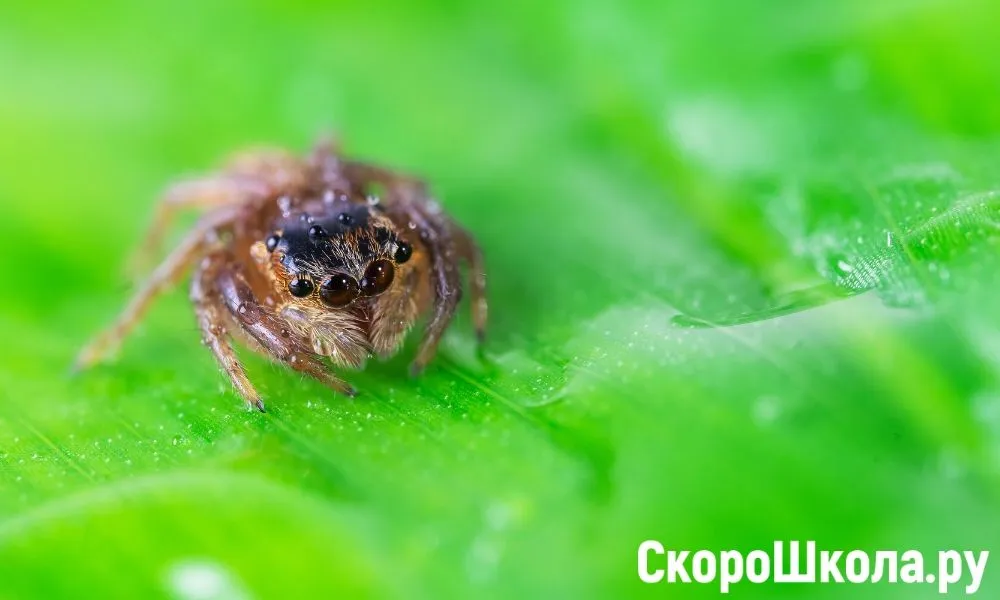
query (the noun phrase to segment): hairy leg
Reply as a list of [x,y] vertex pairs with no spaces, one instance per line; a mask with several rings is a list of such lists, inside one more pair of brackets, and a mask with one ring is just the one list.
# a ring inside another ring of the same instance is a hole
[[456,235],[456,240],[460,255],[469,264],[470,272],[469,276],[472,316],[478,342],[482,344],[485,338],[488,315],[488,308],[486,274],[484,261],[482,253],[478,245],[472,236],[462,229],[455,227]]
[[448,229],[423,213],[418,205],[410,208],[409,217],[416,222],[431,253],[433,279],[435,298],[433,315],[426,326],[418,352],[410,367],[411,374],[416,375],[422,372],[435,355],[441,339],[453,319],[462,295],[461,279],[456,260],[454,244]]
[[288,323],[265,307],[258,301],[249,285],[232,262],[227,260],[228,265],[220,269],[215,281],[216,287],[221,295],[222,301],[246,334],[253,338],[266,352],[295,370],[315,378],[335,391],[351,397],[357,396],[356,390],[346,382],[338,377],[313,353],[308,340],[298,339],[292,335],[292,329]]
[[266,412],[263,400],[249,379],[244,367],[238,358],[231,342],[231,338],[226,328],[226,321],[221,311],[225,308],[220,305],[218,293],[214,293],[213,282],[218,270],[222,265],[219,255],[213,255],[206,259],[193,278],[190,295],[192,300],[204,343],[210,350],[229,379],[250,408],[256,408],[262,412]]
[[210,210],[239,205],[251,198],[266,196],[270,189],[265,183],[248,177],[220,175],[182,181],[170,186],[155,207],[153,219],[140,245],[134,252],[127,265],[127,271],[130,276],[138,276],[159,253],[165,238],[176,218],[182,211],[194,209]]
[[301,159],[284,150],[272,148],[260,148],[255,150],[238,153],[229,158],[219,173],[181,181],[170,186],[155,207],[152,222],[140,246],[134,253],[128,264],[128,273],[134,276],[146,267],[160,251],[165,237],[176,218],[181,211],[198,209],[207,210],[243,205],[249,202],[260,201],[287,191],[292,192],[306,185],[308,181],[308,168]]
[[350,187],[350,183],[345,177],[343,172],[339,141],[327,135],[316,142],[308,158],[309,167],[316,173],[324,188],[346,190]]
[[223,176],[252,180],[267,187],[267,196],[286,192],[291,193],[308,186],[311,170],[311,166],[299,156],[282,148],[270,147],[260,147],[232,155],[226,162],[222,170]]
[[235,212],[223,209],[205,216],[170,255],[158,266],[150,277],[134,296],[111,327],[100,334],[84,347],[78,355],[74,365],[74,370],[84,370],[111,354],[141,319],[156,298],[175,284],[195,261],[202,257],[215,242],[215,231],[233,220]]

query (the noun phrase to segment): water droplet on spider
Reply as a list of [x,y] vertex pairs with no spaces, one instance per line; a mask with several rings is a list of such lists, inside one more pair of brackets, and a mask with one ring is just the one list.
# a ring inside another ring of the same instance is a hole
[[380,198],[375,195],[369,195],[366,199],[368,206],[373,207],[377,206],[380,202]]
[[411,221],[409,221],[408,224],[408,228],[412,230],[414,230],[417,228],[417,224],[415,222]]
[[277,199],[277,204],[282,214],[282,216],[286,218],[290,216],[292,202],[290,197],[286,196],[282,196]]

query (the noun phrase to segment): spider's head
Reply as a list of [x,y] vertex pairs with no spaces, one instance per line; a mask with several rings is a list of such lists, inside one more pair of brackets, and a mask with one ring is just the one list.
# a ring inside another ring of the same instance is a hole
[[414,248],[403,239],[391,220],[364,203],[338,202],[323,205],[322,210],[296,214],[283,219],[276,231],[264,241],[262,250],[270,256],[269,262],[276,276],[276,284],[284,289],[278,291],[292,302],[311,303],[330,309],[345,309],[359,299],[373,298],[386,292],[393,284],[399,267],[410,259]]

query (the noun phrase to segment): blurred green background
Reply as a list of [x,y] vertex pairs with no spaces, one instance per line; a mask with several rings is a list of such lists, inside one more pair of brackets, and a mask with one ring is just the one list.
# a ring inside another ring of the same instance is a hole
[[[774,539],[814,539],[825,549],[1000,549],[1000,253],[1000,6],[989,0],[533,2],[111,2],[5,2],[0,13],[0,274],[0,597],[621,597],[716,597],[716,586],[643,586],[636,577],[635,548],[649,537],[675,548],[767,549]],[[162,300],[116,362],[71,380],[65,373],[78,346],[113,317],[131,291],[120,268],[142,235],[159,189],[179,175],[211,170],[228,152],[261,142],[304,150],[322,132],[336,132],[353,154],[424,175],[452,213],[478,236],[487,256],[493,309],[489,342],[478,358],[465,310],[424,378],[405,377],[406,355],[348,377],[364,394],[352,403],[254,356],[247,362],[272,412],[247,413],[201,346],[183,289]],[[743,582],[732,594],[744,598],[930,598],[937,586],[757,586]],[[1000,595],[1000,576],[990,564],[981,596]]]

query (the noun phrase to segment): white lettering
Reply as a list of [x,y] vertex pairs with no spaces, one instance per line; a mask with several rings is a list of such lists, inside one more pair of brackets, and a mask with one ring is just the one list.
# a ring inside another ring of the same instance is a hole
[[975,553],[971,551],[964,552],[967,565],[972,576],[972,583],[966,587],[966,593],[970,595],[976,593],[980,588],[985,571],[986,566],[990,553],[989,551],[983,551],[979,553],[979,560],[974,560]]
[[760,550],[756,550],[749,553],[747,557],[746,574],[747,579],[753,583],[759,584],[768,581],[770,574],[770,556],[765,552]]
[[690,554],[690,551],[668,551],[667,576],[668,583],[675,583],[679,580],[684,583],[690,583],[691,579],[684,564]]
[[664,570],[660,568],[650,573],[648,560],[650,551],[660,556],[664,554],[664,549],[661,543],[653,540],[648,540],[641,543],[638,550],[638,573],[641,580],[645,583],[657,583],[663,580],[664,574]]
[[744,570],[744,562],[742,554],[738,551],[726,551],[721,553],[721,593],[725,594],[729,593],[730,585],[742,581]]

